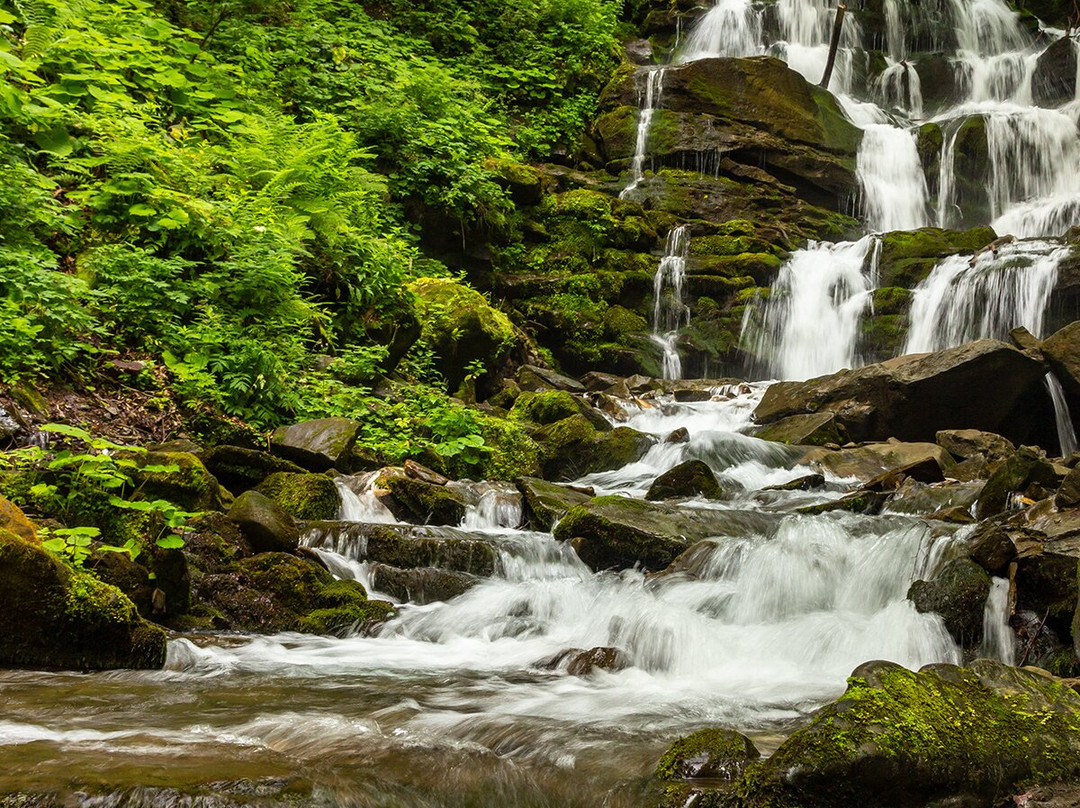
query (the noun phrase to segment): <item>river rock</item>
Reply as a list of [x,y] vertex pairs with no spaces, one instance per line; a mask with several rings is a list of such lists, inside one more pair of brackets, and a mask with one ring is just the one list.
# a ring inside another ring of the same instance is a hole
[[246,492],[236,499],[228,513],[229,519],[237,524],[253,548],[258,552],[291,552],[297,548],[300,533],[297,524],[290,514],[275,502],[263,494],[253,490]]
[[1074,466],[1063,480],[1055,496],[1055,503],[1058,508],[1074,508],[1080,505],[1080,466]]
[[702,539],[720,536],[741,535],[747,531],[766,532],[775,520],[773,516],[756,512],[724,511],[667,506],[618,496],[604,496],[572,508],[554,529],[555,538],[561,541],[570,541],[580,558],[594,571],[631,568],[638,565],[652,571],[663,569],[692,544]]
[[576,676],[587,676],[598,670],[613,672],[623,670],[631,666],[631,662],[628,656],[618,648],[608,647],[594,647],[594,648],[574,654],[567,661],[566,669],[568,674]]
[[21,509],[9,500],[0,495],[0,530],[6,530],[16,535],[24,541],[35,545],[40,543],[36,528]]
[[583,405],[571,394],[563,390],[550,390],[541,392],[524,391],[516,398],[508,416],[513,420],[522,420],[542,425],[546,425],[582,413]]
[[968,669],[943,664],[927,666],[917,673],[890,662],[876,661],[863,664],[852,673],[844,696],[817,713],[808,726],[794,732],[767,761],[749,765],[737,785],[742,806],[799,805],[808,808],[906,808],[934,803],[988,807],[1013,794],[1019,784],[1045,783],[1080,776],[1080,696],[1060,680],[1034,669],[1017,669],[988,660],[975,660]]
[[540,392],[558,390],[578,394],[583,394],[588,391],[585,385],[573,378],[549,369],[533,365],[525,365],[519,370],[516,378],[519,385],[523,391],[534,392]]
[[821,446],[832,443],[841,444],[847,441],[846,435],[841,434],[835,414],[831,412],[824,412],[790,416],[756,429],[753,434],[760,439],[796,445]]
[[1061,384],[1066,394],[1071,412],[1080,414],[1080,321],[1075,321],[1059,330],[1042,342],[1042,352]]
[[46,669],[97,670],[120,668],[161,668],[165,661],[166,639],[164,631],[141,618],[134,604],[118,589],[97,579],[89,573],[69,568],[45,550],[6,530],[0,529],[0,666]]
[[897,438],[903,441],[932,441],[940,430],[975,428],[1021,440],[1044,425],[1036,422],[1029,402],[1043,397],[1043,365],[1008,344],[995,340],[981,340],[934,353],[904,356],[853,370],[847,370],[804,382],[780,382],[769,387],[754,414],[759,423],[769,424],[791,415],[814,412],[833,412],[852,440],[863,441]]
[[964,648],[976,648],[982,640],[984,607],[991,587],[990,577],[984,569],[969,559],[961,558],[947,562],[930,581],[915,581],[909,589],[908,596],[920,613],[935,613],[940,615],[953,638]]
[[275,472],[267,477],[255,490],[271,499],[297,520],[331,520],[337,518],[341,507],[341,496],[333,480],[326,475],[302,473]]
[[884,474],[892,475],[905,474],[925,482],[934,482],[942,479],[953,464],[951,457],[941,447],[931,443],[915,443],[890,442],[886,443],[869,444],[855,448],[837,450],[818,448],[807,451],[799,462],[819,467],[839,477],[852,478],[868,481]]
[[1016,558],[1017,551],[1009,532],[1004,526],[992,520],[988,520],[980,523],[969,539],[969,556],[991,575],[1001,575],[1007,572],[1008,564]]
[[1066,35],[1050,45],[1038,58],[1032,80],[1032,93],[1035,103],[1044,107],[1056,107],[1073,100],[1076,96],[1077,64],[1077,54],[1074,40]]
[[306,546],[329,549],[354,561],[371,561],[402,569],[433,568],[467,573],[487,578],[495,573],[498,563],[498,554],[489,538],[482,538],[464,531],[449,527],[371,524],[346,522],[308,523],[305,541]]
[[584,414],[578,414],[546,426],[534,433],[533,438],[541,449],[541,466],[544,478],[553,480],[574,479],[592,473],[617,469],[641,459],[654,443],[655,438],[627,427],[618,427],[609,431],[599,431]]
[[426,567],[407,569],[402,569],[383,564],[374,564],[371,568],[371,584],[373,588],[400,601],[421,605],[436,602],[447,601],[464,593],[477,584],[480,579],[467,573]]
[[647,491],[646,499],[652,501],[681,497],[692,497],[699,496],[709,499],[720,499],[723,493],[714,473],[708,465],[700,460],[690,460],[680,464],[658,476]]
[[292,461],[310,471],[323,473],[331,468],[347,473],[356,471],[351,454],[361,427],[360,422],[345,418],[334,417],[314,420],[279,428],[273,432],[270,442],[273,453]]
[[879,287],[912,289],[929,275],[933,268],[942,258],[953,255],[973,253],[995,240],[998,234],[990,227],[977,227],[967,230],[951,230],[929,227],[907,231],[896,231],[883,234],[881,238],[881,249],[878,260]]
[[1057,470],[1039,449],[1024,446],[1003,463],[989,478],[979,497],[975,514],[978,519],[984,519],[1002,512],[1008,507],[1010,496],[1017,493],[1024,493],[1031,485],[1037,485],[1050,490],[1056,489],[1061,478]]
[[231,494],[224,489],[196,455],[188,452],[173,452],[149,451],[122,453],[137,464],[129,472],[135,485],[144,499],[160,499],[167,500],[187,511],[225,510],[231,502]]
[[935,441],[959,460],[980,456],[994,463],[1001,464],[1017,450],[1013,443],[997,434],[971,429],[939,430],[935,436]]
[[741,775],[747,764],[760,758],[760,753],[751,740],[738,732],[724,729],[703,729],[676,741],[660,759],[655,772],[657,778],[664,781],[676,781],[690,779],[704,779],[734,780]]
[[570,487],[548,482],[537,478],[524,477],[517,480],[516,485],[522,494],[526,510],[526,516],[535,530],[550,531],[554,523],[573,507],[587,502],[593,496]]
[[305,469],[293,462],[266,452],[241,447],[226,445],[218,445],[199,455],[205,466],[227,490],[237,495],[256,487],[270,475],[277,472],[304,473]]
[[442,525],[460,525],[468,509],[465,496],[459,491],[449,486],[430,483],[396,472],[383,472],[379,478],[378,485],[389,493],[381,500],[399,520],[421,524]]

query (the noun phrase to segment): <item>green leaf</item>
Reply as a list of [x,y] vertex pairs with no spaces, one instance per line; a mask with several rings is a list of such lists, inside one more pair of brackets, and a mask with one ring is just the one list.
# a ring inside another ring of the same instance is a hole
[[159,537],[155,543],[159,548],[166,549],[179,549],[183,547],[185,543],[183,538],[180,536],[174,535]]
[[64,424],[50,423],[41,427],[41,431],[61,434],[88,442],[92,439],[89,432],[80,428]]
[[66,540],[62,538],[53,538],[42,542],[42,547],[52,552],[57,553],[63,552],[67,546]]
[[35,141],[41,150],[55,155],[59,157],[67,157],[74,151],[75,142],[64,127],[56,126],[38,133],[35,137]]

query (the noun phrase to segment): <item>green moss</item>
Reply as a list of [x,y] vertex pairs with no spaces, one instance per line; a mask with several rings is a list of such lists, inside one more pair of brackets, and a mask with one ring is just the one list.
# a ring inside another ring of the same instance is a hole
[[[132,477],[143,499],[164,499],[190,511],[223,510],[229,498],[216,479],[195,455],[187,452],[152,452],[132,453],[128,456],[138,464],[138,469],[132,471]],[[176,471],[144,471],[146,466],[176,466]]]
[[490,416],[482,416],[480,423],[480,432],[491,452],[486,456],[481,465],[480,474],[484,479],[497,480],[509,480],[521,476],[527,476],[539,473],[540,448],[520,424]]
[[733,777],[739,774],[747,761],[759,757],[760,753],[748,739],[734,731],[722,729],[704,729],[677,740],[661,758],[655,771],[655,776],[662,780],[674,780],[690,776],[692,771],[704,769],[701,775],[711,777]]
[[543,425],[550,424],[577,414],[581,411],[581,405],[569,392],[557,390],[540,392],[523,392],[516,400],[509,416],[512,420],[529,421]]
[[906,314],[911,305],[912,293],[907,289],[900,287],[885,287],[874,290],[872,299],[874,313],[878,315],[887,315]]
[[605,334],[612,338],[617,338],[625,334],[647,332],[649,327],[645,318],[621,306],[615,306],[611,307],[604,315]]
[[255,489],[277,503],[295,518],[302,520],[331,520],[337,518],[340,507],[340,495],[334,482],[329,477],[319,474],[302,474],[278,472],[270,475]]
[[891,232],[883,235],[879,267],[881,287],[901,287],[910,289],[927,276],[939,259],[956,254],[973,253],[997,238],[995,232],[990,227],[977,227],[964,231],[954,231],[937,228],[924,228],[916,230]]

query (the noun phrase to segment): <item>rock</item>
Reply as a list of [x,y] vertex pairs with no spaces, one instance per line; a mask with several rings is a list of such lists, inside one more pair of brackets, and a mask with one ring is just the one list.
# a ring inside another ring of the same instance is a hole
[[670,781],[705,778],[732,781],[740,776],[748,763],[760,759],[760,753],[750,739],[735,731],[722,729],[704,729],[676,741],[661,758],[654,773],[659,780]]
[[970,510],[982,489],[982,482],[948,482],[925,485],[908,477],[891,499],[889,505],[890,512],[917,515],[929,515],[956,508],[964,510],[970,515]]
[[897,287],[911,289],[928,276],[936,264],[943,258],[951,255],[973,253],[995,240],[998,236],[990,227],[977,227],[964,231],[957,231],[932,228],[885,233],[881,238],[881,250],[879,256],[879,287]]
[[337,580],[320,566],[290,554],[267,552],[241,560],[225,571],[199,576],[193,585],[199,601],[215,611],[217,628],[270,633],[286,631],[341,635],[356,629],[383,621],[392,613],[391,605],[383,601],[369,600],[363,586],[354,580]]
[[1074,413],[1080,412],[1080,321],[1075,321],[1056,332],[1042,342],[1042,351],[1053,372],[1060,382],[1067,396],[1069,408]]
[[371,569],[371,584],[373,588],[400,601],[421,605],[437,602],[447,601],[464,593],[477,584],[480,579],[467,573],[430,568],[402,569],[383,564],[374,564]]
[[382,500],[398,519],[424,524],[443,525],[460,525],[468,508],[465,498],[459,491],[445,485],[438,485],[405,476],[401,474],[388,475],[384,473],[379,480],[379,485],[387,490],[390,495]]
[[1037,338],[1026,328],[1021,326],[1009,330],[1009,337],[1013,344],[1021,350],[1032,354],[1041,356],[1041,341]]
[[450,482],[449,478],[408,458],[404,463],[402,468],[406,476],[428,484],[444,486]]
[[533,166],[507,159],[490,158],[484,162],[484,168],[493,174],[498,185],[508,191],[515,204],[524,206],[535,205],[541,201],[544,189],[544,179],[542,173]]
[[852,478],[868,481],[884,474],[903,474],[925,482],[941,481],[953,464],[951,457],[941,447],[931,443],[890,443],[866,444],[857,448],[834,450],[823,447],[807,451],[799,463],[817,466],[839,477]]
[[867,662],[852,672],[845,695],[817,713],[808,726],[794,732],[767,761],[748,766],[737,786],[744,806],[799,805],[809,808],[856,808],[869,805],[885,808],[946,804],[990,806],[1012,795],[1018,785],[1072,778],[1080,773],[1080,697],[1061,681],[1032,669],[1017,669],[988,660],[976,660],[968,670],[945,664],[928,666],[916,673],[890,662]]
[[472,363],[480,362],[484,372],[475,380],[477,400],[484,400],[497,391],[502,380],[510,376],[516,368],[529,361],[535,352],[528,337],[516,327],[504,313],[491,306],[481,293],[447,278],[420,278],[407,286],[417,297],[417,308],[423,327],[424,338],[434,347],[439,370],[447,381],[448,391],[455,392],[465,381]]
[[822,446],[829,443],[843,443],[847,440],[846,435],[841,433],[835,414],[831,412],[822,412],[789,416],[754,430],[753,435],[763,440],[798,445]]
[[690,545],[701,539],[735,534],[741,531],[754,530],[765,531],[775,518],[768,514],[665,506],[617,496],[597,497],[571,509],[555,527],[553,536],[560,541],[570,541],[580,558],[595,571],[607,569],[624,569],[638,565],[648,570],[660,570],[667,566]]
[[581,382],[552,370],[533,365],[525,365],[518,371],[517,380],[522,390],[530,392],[561,391],[579,394],[583,394],[588,391]]
[[665,439],[665,443],[672,444],[684,444],[690,442],[690,434],[686,427],[680,427],[671,432]]
[[1009,498],[1015,493],[1021,493],[1027,490],[1029,486],[1036,484],[1051,490],[1057,487],[1060,479],[1054,466],[1046,460],[1045,455],[1035,448],[1023,446],[999,467],[988,480],[979,497],[975,514],[977,519],[984,519],[1005,511],[1009,504]]
[[271,499],[296,520],[329,520],[337,518],[341,507],[341,496],[333,480],[322,474],[275,472],[267,477],[255,490]]
[[14,534],[27,543],[39,545],[40,540],[37,534],[37,529],[20,508],[4,497],[0,496],[0,530],[5,530]]
[[930,581],[915,581],[909,589],[908,596],[920,613],[932,612],[940,615],[953,638],[964,648],[976,648],[982,640],[984,607],[991,587],[990,577],[984,569],[969,559],[961,558],[947,562]]
[[228,518],[237,524],[256,552],[291,552],[296,549],[299,539],[299,530],[292,516],[271,499],[259,492],[252,490],[240,495],[229,510]]
[[0,666],[45,669],[97,670],[121,668],[159,669],[164,665],[166,650],[166,637],[164,631],[140,618],[135,605],[118,589],[100,581],[87,572],[71,570],[45,550],[26,541],[7,530],[0,530]]
[[256,551],[235,522],[231,521],[225,514],[210,512],[198,516],[189,521],[183,551],[195,573],[222,571],[241,559],[253,555]]
[[479,539],[466,532],[446,527],[427,527],[356,523],[329,522],[310,524],[304,543],[309,546],[328,549],[356,561],[371,561],[402,569],[431,568],[467,573],[475,576],[489,577],[495,573],[498,563],[498,554],[489,538]]
[[709,499],[721,499],[723,494],[715,475],[707,464],[697,459],[684,462],[658,476],[651,485],[645,498],[652,501],[675,498],[700,496]]
[[824,486],[826,481],[824,476],[819,474],[810,474],[798,478],[787,483],[766,487],[761,490],[765,491],[808,491]]
[[623,382],[623,378],[614,374],[606,373],[598,371],[590,371],[582,376],[580,381],[588,392],[608,392],[610,389]]
[[631,663],[628,657],[620,649],[609,647],[597,647],[575,654],[569,658],[566,669],[568,674],[575,676],[587,676],[598,670],[616,672],[630,667]]
[[604,432],[598,431],[585,415],[579,414],[548,425],[534,433],[533,438],[541,447],[541,468],[546,479],[574,479],[592,473],[617,469],[642,458],[655,440],[650,436],[627,427],[620,427]]
[[655,60],[651,42],[647,39],[638,39],[629,41],[624,44],[624,51],[628,60],[633,64],[642,65],[654,64]]
[[200,455],[205,466],[227,490],[237,495],[258,486],[271,474],[278,472],[304,473],[305,469],[290,461],[265,452],[235,446],[221,445],[214,447]]
[[522,392],[515,401],[509,415],[512,420],[522,420],[545,425],[582,413],[583,407],[575,397],[564,390],[551,390],[542,392]]
[[[1055,497],[1055,503],[1058,508],[1072,508],[1080,506],[1080,466],[1074,466],[1062,481]],[[1,520],[0,526],[3,526]]]
[[361,427],[360,423],[351,419],[334,417],[314,420],[279,428],[273,432],[270,442],[273,453],[296,463],[309,471],[320,473],[333,468],[345,473],[350,473],[356,470],[351,454]]
[[592,495],[579,492],[571,488],[535,478],[525,478],[517,479],[516,484],[522,494],[526,510],[526,515],[533,529],[544,531],[550,531],[555,522],[560,519],[573,507],[587,502]]
[[1050,45],[1038,58],[1032,80],[1032,93],[1035,103],[1044,107],[1056,107],[1073,100],[1076,96],[1077,64],[1077,56],[1075,44],[1071,37],[1065,36]]
[[938,430],[935,437],[936,442],[960,461],[976,457],[984,458],[995,469],[1015,452],[1016,448],[1012,442],[996,434],[973,429]]
[[854,370],[847,370],[804,382],[780,382],[769,387],[754,414],[759,423],[770,424],[788,416],[813,412],[832,412],[853,441],[866,441],[896,438],[902,441],[930,441],[941,430],[974,428],[1021,440],[1045,427],[1030,402],[1044,398],[1042,365],[1011,346],[997,340],[981,340],[934,353],[903,356]]
[[[109,552],[97,550],[84,562],[84,567],[91,572],[97,579],[118,589],[132,601],[141,616],[148,619],[159,617],[167,611],[168,604],[163,591],[155,586],[147,569],[134,561],[125,553]],[[155,608],[155,593],[160,593],[159,608]]]
[[877,515],[881,513],[889,499],[889,495],[883,492],[863,490],[859,490],[832,501],[798,508],[797,512],[802,514],[813,515],[837,511],[845,511],[870,515]]
[[[151,500],[160,499],[166,500],[188,511],[225,510],[231,499],[231,494],[222,488],[218,481],[195,455],[187,452],[157,452],[151,451],[126,454],[137,464],[137,468],[131,469],[131,477],[142,498]],[[172,467],[172,471],[159,471],[155,468]]]

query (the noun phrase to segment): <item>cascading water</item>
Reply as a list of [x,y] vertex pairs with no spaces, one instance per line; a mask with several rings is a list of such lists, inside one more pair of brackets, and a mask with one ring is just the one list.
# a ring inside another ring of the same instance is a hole
[[855,243],[812,243],[806,250],[798,251],[782,268],[758,321],[754,307],[748,307],[743,324],[743,338],[746,349],[764,363],[773,377],[800,381],[856,365],[856,348],[862,314],[870,304],[874,272],[875,240],[868,236]]
[[715,57],[747,57],[763,53],[762,38],[762,25],[760,16],[753,7],[752,0],[719,0],[695,27],[678,57],[680,63]]
[[644,90],[639,110],[634,154],[631,165],[631,182],[620,192],[620,198],[628,198],[638,187],[644,179],[644,168],[648,153],[648,140],[653,115],[661,100],[665,69],[661,67],[648,70],[644,74]]
[[1055,422],[1061,456],[1067,457],[1078,450],[1077,436],[1064,391],[1057,377],[1052,373],[1048,373],[1045,378],[1047,388],[1054,406],[1055,414]]
[[914,229],[928,225],[928,192],[913,132],[886,124],[873,124],[866,127],[857,160],[857,176],[863,195],[863,219],[869,229],[877,232]]
[[689,231],[684,225],[672,229],[668,235],[665,251],[654,277],[653,339],[663,351],[662,370],[664,379],[678,379],[682,377],[682,366],[676,343],[680,327],[689,324],[690,310],[683,300],[686,262],[689,253],[690,241]]
[[1016,663],[1016,637],[1009,625],[1009,582],[1007,578],[996,577],[992,579],[991,589],[984,606],[983,625],[983,640],[979,655],[1011,665]]

